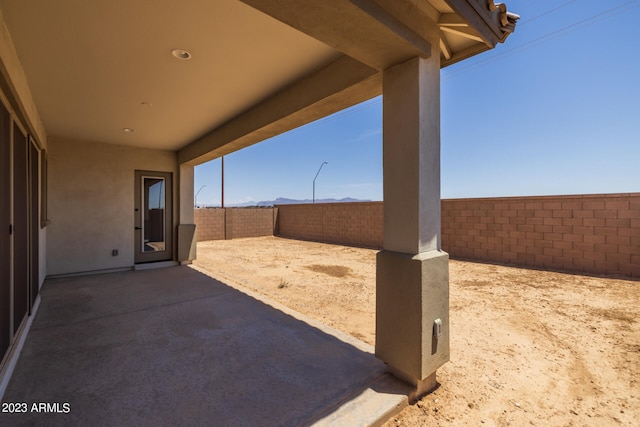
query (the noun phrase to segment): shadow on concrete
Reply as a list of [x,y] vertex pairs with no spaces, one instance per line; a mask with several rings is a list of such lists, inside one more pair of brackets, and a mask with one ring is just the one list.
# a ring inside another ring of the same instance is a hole
[[[372,421],[364,417],[368,402],[382,411],[406,399],[407,388],[388,375],[383,363],[372,355],[324,331],[188,267],[174,267],[161,269],[47,280],[41,291],[41,304],[2,402],[26,402],[29,411],[22,414],[0,414],[1,425],[101,426],[215,425],[220,426],[295,426],[315,423],[337,425],[365,425]],[[34,403],[49,403],[48,413],[32,412]]]

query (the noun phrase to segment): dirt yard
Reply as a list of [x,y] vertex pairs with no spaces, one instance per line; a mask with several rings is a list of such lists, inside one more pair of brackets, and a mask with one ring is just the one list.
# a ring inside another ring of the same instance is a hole
[[[640,282],[599,278],[455,261],[450,261],[450,282],[451,361],[438,371],[438,389],[387,422],[384,426],[438,426],[442,425],[513,426],[639,426],[640,415]],[[215,278],[233,281],[372,345],[375,340],[375,250],[265,237],[199,243],[197,265],[210,271]]]

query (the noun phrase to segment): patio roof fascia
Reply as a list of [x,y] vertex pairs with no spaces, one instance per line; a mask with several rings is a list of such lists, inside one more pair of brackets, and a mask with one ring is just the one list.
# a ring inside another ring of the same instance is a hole
[[271,96],[219,127],[215,129],[178,151],[178,164],[194,166],[222,156],[288,131],[379,95],[382,90],[381,77],[378,71],[347,56],[343,55],[326,66],[295,82],[283,90]]

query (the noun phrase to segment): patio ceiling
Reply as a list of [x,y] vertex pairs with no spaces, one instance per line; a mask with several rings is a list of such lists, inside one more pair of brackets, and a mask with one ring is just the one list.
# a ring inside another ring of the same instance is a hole
[[[399,1],[395,0],[333,0],[325,3],[309,0],[222,0],[146,1],[108,0],[78,1],[0,0],[0,9],[11,36],[47,135],[157,149],[180,150],[180,161],[195,164],[217,157],[378,95],[381,91],[379,72],[389,66],[416,55],[430,56],[432,46],[426,41],[427,22],[438,22],[443,66],[491,48],[511,31],[513,22],[505,19],[506,11],[495,7],[492,1],[468,0]],[[176,59],[170,51],[183,48],[193,54],[190,60]]]
[[[2,0],[0,4],[44,125],[50,135],[136,146],[175,150],[239,113],[255,102],[339,55],[336,51],[238,1],[163,0],[145,1],[111,0],[75,1]],[[173,58],[171,49],[186,49],[194,56],[188,61]],[[133,128],[133,133],[123,132],[123,128]]]

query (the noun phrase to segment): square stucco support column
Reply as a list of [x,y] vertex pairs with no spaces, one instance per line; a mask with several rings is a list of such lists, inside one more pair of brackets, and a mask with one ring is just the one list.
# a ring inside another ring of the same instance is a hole
[[189,264],[192,260],[196,259],[196,228],[194,218],[194,167],[187,165],[180,165],[179,171],[180,175],[179,184],[179,218],[178,233],[178,261],[182,264]]
[[423,394],[436,386],[435,374],[437,369],[449,360],[449,309],[448,254],[441,251],[440,226],[440,74],[439,55],[434,53],[430,59],[415,58],[384,71],[383,78],[383,159],[384,181],[384,245],[377,258],[376,335],[376,355],[387,363],[392,373],[416,386],[416,394]]

